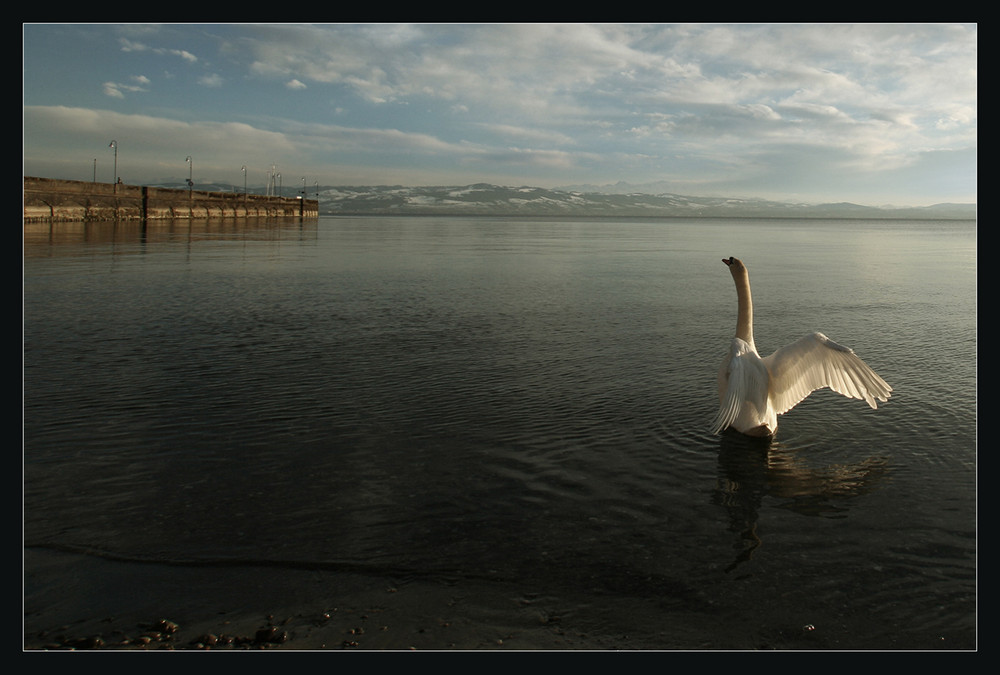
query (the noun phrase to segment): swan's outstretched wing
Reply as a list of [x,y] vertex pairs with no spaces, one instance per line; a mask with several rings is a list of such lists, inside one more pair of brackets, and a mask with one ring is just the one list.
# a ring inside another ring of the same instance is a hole
[[760,412],[766,408],[768,387],[768,374],[757,354],[749,344],[740,338],[733,338],[725,375],[727,379],[726,386],[721,398],[719,410],[712,424],[713,433],[719,433],[733,424],[738,418],[744,406],[750,405]]
[[805,398],[813,391],[826,387],[845,396],[866,401],[871,408],[877,408],[876,399],[884,402],[889,398],[892,388],[849,348],[837,344],[818,331],[806,336],[763,359],[771,377],[771,401],[776,413],[781,414],[789,410]]

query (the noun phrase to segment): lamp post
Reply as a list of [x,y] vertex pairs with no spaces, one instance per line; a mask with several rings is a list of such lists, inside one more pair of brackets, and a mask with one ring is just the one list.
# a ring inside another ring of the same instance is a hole
[[276,174],[276,176],[278,181],[278,185],[277,196],[280,198],[282,195],[282,179],[281,174],[280,172]]
[[244,164],[241,168],[243,174],[244,180],[244,203],[247,199],[247,168]]
[[117,163],[118,145],[116,140],[112,140],[108,146],[114,150],[114,170],[113,183],[114,187],[113,190],[116,194],[117,190],[117,184],[118,180],[117,173]]
[[193,181],[193,161],[191,156],[187,156],[185,161],[189,164],[189,177],[187,181],[189,188],[189,201],[192,197]]

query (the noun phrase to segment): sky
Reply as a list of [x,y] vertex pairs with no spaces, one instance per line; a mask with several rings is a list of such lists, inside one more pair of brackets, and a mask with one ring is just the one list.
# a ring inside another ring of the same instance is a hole
[[23,169],[26,176],[113,182],[116,171],[125,183],[219,182],[260,188],[277,172],[282,185],[467,185],[473,183],[544,187],[656,183],[661,191],[697,196],[750,197],[812,203],[849,201],[857,204],[915,206],[977,200],[977,24],[244,24],[23,24]]

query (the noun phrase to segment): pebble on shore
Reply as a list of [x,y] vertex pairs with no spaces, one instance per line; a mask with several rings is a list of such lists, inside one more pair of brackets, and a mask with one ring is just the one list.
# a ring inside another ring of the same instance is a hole
[[264,649],[286,643],[290,638],[289,632],[273,624],[273,617],[268,617],[267,624],[256,630],[253,635],[237,635],[225,633],[204,633],[188,641],[179,640],[180,624],[167,619],[161,619],[140,628],[141,632],[132,637],[126,636],[113,640],[97,635],[81,637],[57,636],[43,636],[41,650],[146,649],[163,649],[167,650],[188,649],[240,648],[245,649]]

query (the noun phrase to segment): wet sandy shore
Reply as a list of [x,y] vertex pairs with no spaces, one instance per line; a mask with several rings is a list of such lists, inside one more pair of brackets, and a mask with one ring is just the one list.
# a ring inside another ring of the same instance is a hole
[[749,649],[770,647],[747,636],[742,639],[705,640],[711,626],[689,626],[678,616],[675,625],[666,625],[661,614],[647,614],[635,603],[613,598],[565,599],[546,595],[543,589],[528,589],[511,582],[461,579],[387,579],[339,572],[256,568],[206,568],[127,563],[33,548],[25,553],[25,650],[99,649],[112,650],[627,650]]
[[975,636],[962,631],[947,635],[914,633],[872,638],[878,618],[856,617],[852,623],[818,613],[790,616],[771,606],[764,596],[751,603],[745,598],[691,605],[698,600],[674,595],[663,588],[649,588],[647,593],[627,595],[572,588],[536,588],[517,580],[466,578],[400,578],[329,570],[142,564],[40,549],[27,549],[24,558],[24,650],[29,652],[73,650],[219,651],[274,650],[301,651],[588,651],[653,650],[661,651],[840,650],[975,650]]

